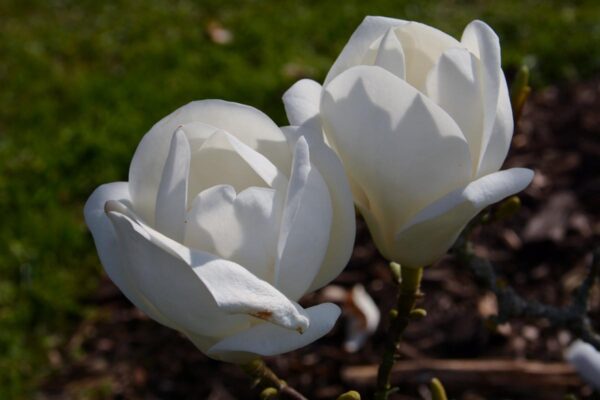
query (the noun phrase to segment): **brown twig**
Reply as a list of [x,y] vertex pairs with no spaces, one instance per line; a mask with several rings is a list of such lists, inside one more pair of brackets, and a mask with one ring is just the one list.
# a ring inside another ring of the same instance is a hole
[[264,362],[262,359],[256,359],[251,362],[242,366],[242,368],[248,375],[254,379],[254,385],[264,388],[275,388],[280,396],[280,397],[293,400],[308,400],[306,397],[287,384],[284,380],[280,379]]
[[567,328],[578,338],[590,344],[600,351],[600,335],[593,328],[587,312],[591,289],[600,275],[600,248],[595,251],[586,277],[579,288],[574,292],[571,304],[565,307],[558,307],[524,299],[511,287],[503,283],[497,276],[493,265],[487,260],[477,257],[473,252],[467,238],[468,231],[460,237],[455,246],[454,250],[460,262],[468,266],[473,272],[479,281],[483,282],[496,296],[498,301],[498,315],[492,318],[493,323],[500,324],[517,317],[542,318],[546,319],[553,325]]
[[[421,384],[434,376],[439,377],[445,385],[455,387],[459,386],[472,388],[472,387],[483,383],[487,386],[522,388],[541,387],[552,388],[562,388],[581,385],[582,381],[572,366],[564,362],[544,362],[524,360],[490,359],[419,359],[415,360],[403,360],[395,365],[392,370],[392,382],[399,383]],[[341,371],[343,380],[354,385],[372,385],[376,379],[378,365],[348,366]]]

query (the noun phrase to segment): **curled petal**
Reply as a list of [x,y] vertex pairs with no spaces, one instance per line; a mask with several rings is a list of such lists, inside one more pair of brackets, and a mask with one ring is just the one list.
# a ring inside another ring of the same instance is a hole
[[522,168],[515,168],[498,172],[483,177],[449,193],[423,209],[396,233],[393,259],[407,266],[426,266],[442,256],[452,245],[466,224],[484,208],[524,189],[533,180],[533,171]]
[[109,210],[108,215],[115,228],[123,254],[127,256],[127,271],[131,282],[137,286],[138,291],[144,294],[155,307],[171,317],[180,330],[208,336],[216,336],[243,328],[248,321],[244,316],[251,316],[266,320],[288,329],[302,331],[308,327],[308,320],[302,311],[271,285],[253,275],[240,265],[214,256],[210,254],[190,249],[172,240],[149,227],[117,211]]
[[217,343],[207,351],[208,356],[218,359],[233,362],[244,362],[257,355],[262,356],[271,356],[291,351],[305,346],[325,335],[331,330],[340,314],[340,308],[331,303],[324,303],[305,310],[310,322],[309,328],[302,334],[281,328],[272,324],[259,324],[238,334],[230,336]]
[[275,273],[275,286],[292,299],[297,300],[308,290],[319,270],[326,253],[330,237],[332,217],[332,207],[329,192],[326,184],[319,172],[311,163],[308,143],[304,137],[300,137],[295,147],[292,171],[286,196],[278,243],[278,255]]
[[319,115],[320,101],[322,88],[320,84],[310,79],[302,79],[287,90],[283,96],[283,100],[288,120],[291,125],[299,126],[305,124],[309,124],[311,129],[320,130],[321,127]]
[[475,20],[466,27],[461,38],[461,43],[470,51],[479,58],[482,70],[483,114],[483,132],[481,148],[482,152],[487,148],[491,138],[497,110],[499,98],[502,73],[501,66],[501,57],[499,41],[498,37],[495,33],[488,25],[481,21]]
[[300,127],[283,127],[282,131],[287,135],[289,143],[296,143],[300,137],[304,137],[309,145],[311,162],[323,177],[329,191],[332,207],[332,215],[331,230],[327,252],[319,270],[308,291],[314,291],[324,286],[337,277],[347,264],[352,252],[356,230],[355,219],[355,213],[347,177],[340,160],[330,147],[325,144],[321,131],[316,131],[305,126]]
[[173,323],[150,303],[143,294],[138,291],[135,285],[130,281],[126,270],[127,266],[126,255],[120,250],[117,234],[105,212],[105,204],[109,201],[116,201],[130,203],[129,187],[127,182],[115,182],[100,186],[94,191],[86,203],[84,209],[85,221],[92,234],[100,260],[108,276],[130,301],[148,315],[162,324],[174,328]]

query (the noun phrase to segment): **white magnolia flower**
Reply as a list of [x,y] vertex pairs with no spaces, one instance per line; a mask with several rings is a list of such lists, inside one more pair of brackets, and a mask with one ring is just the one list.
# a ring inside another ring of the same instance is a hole
[[432,263],[447,251],[469,220],[485,207],[525,188],[534,176],[529,169],[516,168],[498,172],[507,154],[513,131],[513,119],[506,82],[501,69],[499,40],[491,28],[481,21],[474,21],[468,25],[459,41],[436,29],[420,23],[380,17],[367,17],[354,33],[330,70],[322,87],[314,81],[300,80],[285,93],[284,101],[290,123],[304,129],[322,129],[331,145],[341,158],[350,180],[355,202],[366,220],[377,246],[384,256],[407,266],[423,266]]
[[565,357],[575,368],[582,378],[597,390],[600,390],[600,352],[591,345],[580,340],[577,340],[570,345],[566,352]]
[[182,332],[210,357],[231,362],[243,362],[256,355],[269,356],[296,349],[318,339],[331,329],[340,313],[338,306],[328,303],[305,309],[295,303],[302,295],[325,285],[339,274],[350,257],[355,233],[354,214],[350,192],[341,164],[333,152],[318,138],[305,138],[293,129],[280,129],[263,113],[248,106],[216,100],[191,102],[160,121],[144,136],[132,160],[128,182],[117,182],[99,186],[85,205],[85,218],[94,238],[101,261],[111,279],[133,303],[158,322]]

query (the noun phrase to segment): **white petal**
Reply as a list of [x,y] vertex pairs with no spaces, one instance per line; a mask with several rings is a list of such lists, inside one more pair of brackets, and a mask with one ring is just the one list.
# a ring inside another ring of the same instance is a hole
[[157,230],[174,240],[182,242],[184,233],[184,223],[187,209],[188,183],[188,179],[190,164],[190,149],[188,141],[183,131],[178,128],[173,135],[169,152],[163,172],[156,201],[155,226]]
[[490,140],[494,123],[496,119],[496,112],[498,104],[502,72],[501,67],[501,57],[499,41],[498,37],[492,29],[482,21],[474,20],[464,30],[461,40],[462,44],[470,51],[478,57],[481,63],[482,71],[482,78],[483,104],[484,108],[483,133],[481,149],[486,149]]
[[[377,226],[369,225],[372,233],[376,229],[381,231],[375,237],[392,239],[397,229],[426,204],[469,181],[471,173],[471,164],[468,146],[458,126],[444,111],[404,81],[378,67],[361,67],[350,68],[326,86],[322,104],[322,116],[325,132],[340,156],[349,176],[364,191],[370,212],[374,215]],[[385,243],[379,242],[377,247],[387,256],[390,252]]]
[[[483,125],[483,107],[481,86],[482,82],[479,70],[479,62],[472,53],[465,49],[459,48],[452,48],[444,52],[437,63],[431,70],[427,78],[427,95],[448,113],[458,125],[468,142],[472,160],[472,170],[476,171],[479,164],[479,160],[482,153]],[[460,101],[456,100],[459,96]]]
[[395,75],[401,79],[405,79],[405,58],[402,46],[395,33],[394,29],[390,28],[386,33],[379,46],[375,62],[375,65],[382,67]]
[[423,209],[409,222],[398,231],[394,248],[396,261],[407,266],[426,266],[440,258],[454,242],[466,224],[484,208],[524,189],[533,180],[533,171],[522,168],[514,168],[488,175],[470,183],[463,187],[451,192]]
[[130,281],[151,301],[154,306],[175,322],[180,330],[207,336],[219,336],[248,325],[247,315],[266,320],[292,330],[304,331],[308,325],[308,319],[300,309],[272,286],[256,277],[240,265],[214,256],[208,253],[192,250],[172,240],[140,222],[135,222],[125,215],[111,210],[108,214],[115,228],[123,254],[127,257],[127,273],[130,277]]
[[283,190],[287,184],[287,179],[270,160],[225,131],[217,131],[203,142],[201,147],[192,153],[191,171],[188,195],[188,202],[191,203],[197,194],[215,185],[226,184],[233,186],[238,193],[251,186],[265,186]]
[[514,124],[512,111],[509,94],[505,77],[502,73],[500,87],[500,91],[496,113],[496,117],[489,142],[483,153],[477,174],[477,177],[484,176],[500,169],[507,155],[511,142],[514,130]]
[[424,92],[426,79],[430,70],[437,62],[442,53],[450,48],[461,47],[460,43],[454,38],[439,30],[430,26],[416,22],[410,22],[395,29],[395,32],[402,46],[405,58],[405,80],[420,91]]
[[272,356],[298,349],[311,343],[328,333],[333,327],[340,314],[340,308],[331,303],[324,303],[305,310],[310,320],[310,327],[302,334],[287,330],[271,324],[265,323],[256,325],[249,329],[224,339],[208,350],[207,354],[214,358],[226,361],[235,362],[246,361],[253,356]]
[[278,198],[275,190],[268,188],[251,187],[236,195],[234,188],[226,185],[218,185],[201,192],[195,200],[187,218],[185,244],[190,247],[209,252],[242,265],[249,270],[256,276],[267,281],[274,282],[274,274],[277,240],[283,205],[284,192]]
[[332,218],[332,207],[329,192],[326,184],[318,170],[311,164],[309,147],[305,138],[301,137],[295,146],[293,166],[285,201],[285,206],[281,222],[278,244],[278,256],[275,271],[275,286],[293,300],[299,299],[308,289],[316,277],[326,253],[329,242]]
[[131,195],[135,210],[150,225],[154,225],[155,204],[159,185],[166,160],[168,155],[171,138],[173,133],[179,126],[199,122],[226,131],[247,145],[264,155],[283,172],[288,173],[291,160],[291,156],[284,136],[274,122],[262,112],[252,107],[220,100],[204,100],[190,103],[180,108],[160,121],[144,136],[135,153],[130,167],[129,178]]
[[331,230],[328,249],[319,271],[308,291],[314,291],[324,286],[337,277],[347,264],[351,256],[353,248],[356,231],[354,206],[352,200],[352,196],[346,175],[341,162],[335,153],[324,143],[322,133],[305,127],[285,127],[281,130],[287,135],[289,143],[296,143],[300,136],[305,137],[309,145],[311,162],[321,174],[327,185],[331,200],[333,213],[332,217]]
[[152,318],[166,326],[173,327],[173,323],[160,312],[151,305],[129,280],[124,268],[126,267],[124,256],[119,247],[116,233],[105,212],[105,204],[109,201],[119,201],[129,203],[130,199],[128,182],[116,182],[99,186],[92,194],[86,203],[84,209],[85,221],[93,236],[100,260],[109,277],[130,301]]
[[569,347],[566,354],[566,358],[575,368],[582,378],[595,388],[595,389],[600,390],[600,352],[596,350],[593,346],[580,340],[577,340]]
[[352,289],[350,304],[347,311],[348,317],[348,322],[346,325],[346,338],[344,344],[344,349],[348,352],[352,353],[358,351],[364,344],[368,337],[376,331],[380,320],[380,313],[378,308],[374,301],[361,284],[356,284]]
[[291,125],[298,125],[309,124],[312,129],[320,130],[320,122],[319,113],[322,88],[320,84],[310,79],[302,79],[289,88],[283,95],[283,100],[288,120]]
[[349,40],[329,71],[325,80],[325,84],[347,69],[354,66],[362,64],[363,59],[373,42],[382,36],[388,29],[406,24],[408,22],[403,20],[376,16],[367,16],[353,33]]

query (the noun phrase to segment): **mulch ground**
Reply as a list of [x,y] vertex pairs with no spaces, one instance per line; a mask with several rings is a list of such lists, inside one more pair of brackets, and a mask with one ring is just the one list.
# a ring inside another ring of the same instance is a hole
[[[568,304],[572,290],[583,280],[592,249],[599,244],[600,230],[600,79],[560,88],[552,87],[536,93],[529,99],[518,127],[505,168],[519,166],[535,168],[536,176],[532,185],[520,196],[524,207],[508,220],[476,228],[472,237],[477,253],[493,261],[501,275],[523,296],[556,305]],[[594,398],[591,389],[583,384],[563,360],[564,349],[574,339],[568,331],[553,328],[545,321],[517,320],[493,329],[485,319],[496,310],[495,297],[478,285],[470,271],[461,266],[450,255],[425,272],[423,286],[426,295],[421,304],[428,312],[427,317],[410,325],[400,349],[401,356],[394,378],[400,389],[393,399],[429,399],[426,384],[434,375],[442,378],[452,399],[562,399],[565,393],[573,393],[583,398]],[[90,302],[98,306],[96,316],[81,323],[65,347],[48,355],[56,371],[41,388],[40,399],[258,399],[258,392],[238,367],[208,359],[181,335],[150,320],[128,302],[106,278]],[[268,359],[267,363],[290,384],[311,399],[334,399],[343,391],[356,389],[369,399],[387,325],[387,316],[383,313],[383,321],[378,330],[362,349],[355,353],[346,353],[342,347],[347,319],[344,314],[334,330],[326,337],[309,346],[286,355]],[[359,219],[356,249],[348,267],[334,283],[342,294],[360,281],[384,311],[394,304],[394,287],[385,261],[378,254],[363,223]],[[590,312],[596,328],[600,328],[600,291],[597,287],[592,296]],[[332,290],[322,290],[301,301],[307,306],[331,299]]]

